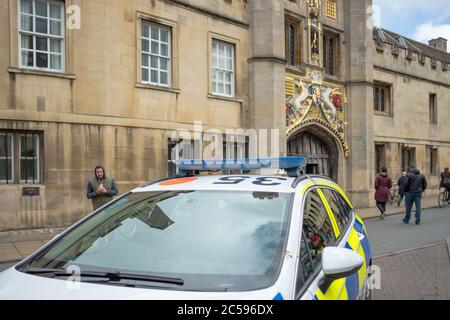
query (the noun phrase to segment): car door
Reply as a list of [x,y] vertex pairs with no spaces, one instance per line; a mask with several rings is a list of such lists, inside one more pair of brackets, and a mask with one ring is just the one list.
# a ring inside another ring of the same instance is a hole
[[363,224],[353,211],[349,204],[340,193],[339,191],[332,188],[321,187],[321,191],[325,199],[325,205],[330,216],[335,222],[335,230],[337,239],[337,246],[346,248],[354,251],[364,258],[364,263],[357,273],[345,278],[345,285],[348,299],[352,300],[362,298],[366,289],[367,281],[367,268],[370,263],[370,248]]
[[333,281],[326,293],[321,292],[319,285],[324,278],[321,263],[321,253],[326,246],[335,246],[337,239],[335,228],[335,223],[331,218],[329,213],[325,205],[326,201],[320,189],[316,188],[312,188],[305,193],[303,207],[302,235],[300,247],[297,272],[295,297],[298,299],[303,299],[307,296],[312,297],[317,300],[327,299],[332,300],[347,299],[345,287],[345,279],[340,279]]

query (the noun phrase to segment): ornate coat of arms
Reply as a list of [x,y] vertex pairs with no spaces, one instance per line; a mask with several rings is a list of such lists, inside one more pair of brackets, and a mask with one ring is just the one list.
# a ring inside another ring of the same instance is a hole
[[308,122],[316,122],[326,127],[332,131],[342,143],[345,155],[348,156],[349,152],[348,147],[344,139],[345,123],[344,106],[347,102],[344,88],[335,87],[322,84],[320,74],[314,71],[308,74],[308,79],[287,79],[287,90],[289,87],[291,92],[287,93],[286,110],[288,133],[293,131],[298,127]]

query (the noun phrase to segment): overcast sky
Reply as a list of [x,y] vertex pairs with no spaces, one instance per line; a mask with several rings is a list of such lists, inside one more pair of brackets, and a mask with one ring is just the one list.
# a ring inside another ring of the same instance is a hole
[[440,37],[450,40],[450,0],[372,0],[375,7],[375,24],[387,29],[418,41],[423,42],[428,44],[428,40]]

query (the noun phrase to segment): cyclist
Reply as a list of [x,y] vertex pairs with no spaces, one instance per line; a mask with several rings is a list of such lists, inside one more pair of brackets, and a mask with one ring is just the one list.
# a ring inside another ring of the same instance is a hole
[[445,188],[447,191],[448,198],[447,200],[449,205],[450,203],[450,173],[449,168],[445,168],[444,170],[445,171],[441,173],[441,177],[440,188]]

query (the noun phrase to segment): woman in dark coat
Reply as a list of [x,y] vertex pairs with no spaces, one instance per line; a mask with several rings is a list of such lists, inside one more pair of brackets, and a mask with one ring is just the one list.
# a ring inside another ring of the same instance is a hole
[[380,211],[380,219],[384,219],[386,208],[386,202],[388,202],[390,194],[390,190],[392,186],[392,182],[390,178],[387,173],[387,169],[383,167],[380,174],[376,177],[375,184],[375,199],[377,203],[377,206]]

